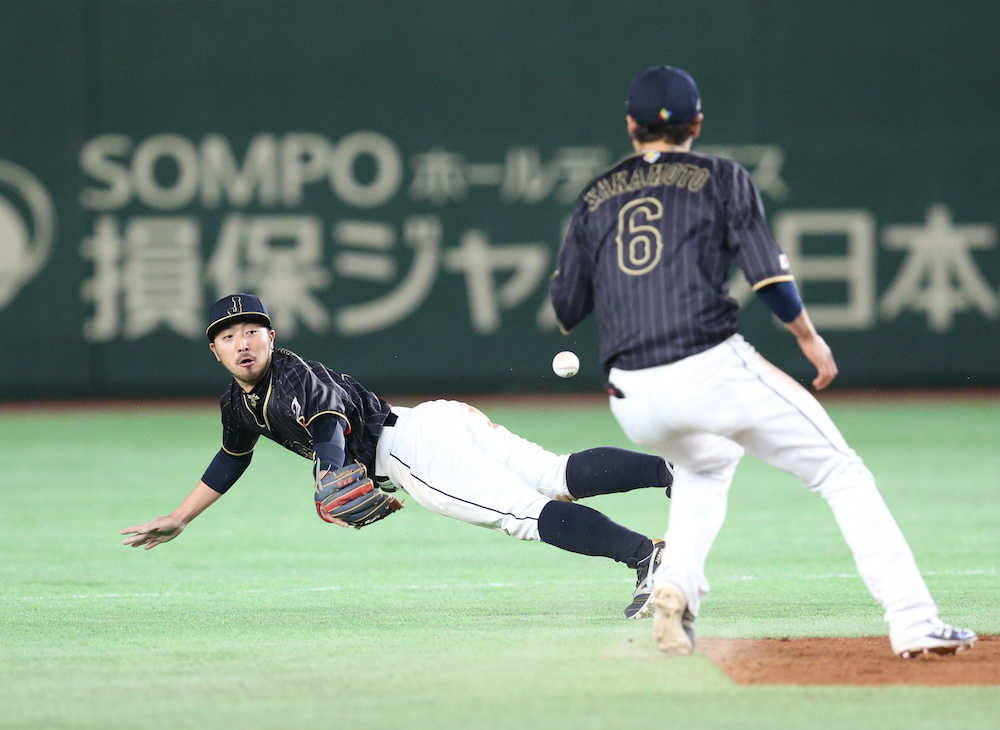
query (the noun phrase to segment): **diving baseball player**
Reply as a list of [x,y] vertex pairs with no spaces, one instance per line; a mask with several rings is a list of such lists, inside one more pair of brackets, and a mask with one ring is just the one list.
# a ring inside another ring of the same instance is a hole
[[599,319],[600,357],[608,377],[611,410],[630,440],[676,464],[664,557],[653,578],[655,603],[654,637],[663,652],[687,654],[694,650],[693,624],[709,586],[703,571],[707,555],[725,517],[728,489],[744,451],[796,476],[827,501],[869,591],[884,608],[893,652],[904,657],[923,652],[951,653],[974,645],[976,633],[944,624],[904,538],[882,498],[871,473],[845,441],[818,401],[795,381],[767,362],[737,332],[738,304],[727,295],[727,280],[735,262],[757,293],[794,335],[802,352],[818,371],[813,386],[824,389],[838,373],[832,352],[808,319],[786,258],[769,232],[760,197],[746,170],[735,162],[690,152],[703,124],[700,95],[689,73],[669,66],[654,66],[635,75],[628,92],[626,125],[635,153],[589,183],[580,196],[551,283],[551,300],[565,332],[595,311]]
[[612,448],[598,448],[560,456],[515,435],[465,403],[441,400],[422,403],[412,408],[394,407],[350,376],[284,349],[275,349],[269,314],[258,296],[242,293],[222,298],[211,309],[207,333],[212,353],[234,378],[221,398],[222,445],[198,484],[173,513],[121,531],[124,545],[152,547],[176,538],[190,521],[222,496],[249,467],[256,442],[263,435],[314,463],[314,504],[321,519],[338,525],[360,527],[385,517],[402,506],[392,493],[397,487],[434,512],[526,540],[539,540],[572,552],[612,558],[637,572],[637,585],[625,616],[635,617],[649,611],[651,573],[662,555],[663,545],[611,521],[601,513],[573,501],[583,497],[650,486],[671,488],[672,474],[661,457]]

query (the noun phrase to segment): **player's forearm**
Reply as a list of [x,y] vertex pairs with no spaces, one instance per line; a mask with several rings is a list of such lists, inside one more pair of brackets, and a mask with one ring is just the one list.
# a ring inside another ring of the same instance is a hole
[[804,306],[798,315],[791,321],[784,324],[795,336],[797,340],[807,340],[816,337],[818,333],[809,317]]
[[186,525],[223,495],[202,482],[198,484],[173,512],[171,516]]
[[566,288],[551,286],[550,291],[550,297],[559,327],[563,334],[567,334],[590,314],[592,310],[592,302],[589,296],[577,296],[573,291]]
[[567,244],[561,249],[557,270],[551,275],[549,289],[550,299],[561,330],[565,335],[590,314],[593,309],[593,287],[588,268],[581,262],[575,247]]
[[319,465],[319,469],[324,472],[341,468],[345,462],[345,438],[343,426],[339,419],[331,414],[325,414],[315,419],[311,424],[311,432],[314,442],[314,451]]
[[822,390],[834,380],[838,373],[838,369],[831,350],[825,341],[818,333],[812,323],[804,307],[799,315],[785,326],[796,336],[797,343],[803,354],[817,370],[817,375],[812,382],[814,387],[818,390]]

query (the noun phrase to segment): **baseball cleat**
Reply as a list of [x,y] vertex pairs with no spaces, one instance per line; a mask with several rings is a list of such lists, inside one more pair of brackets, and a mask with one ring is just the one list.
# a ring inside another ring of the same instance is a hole
[[929,629],[923,633],[915,636],[908,640],[893,643],[893,651],[901,658],[908,659],[923,654],[954,654],[967,649],[971,649],[978,638],[975,632],[967,629],[953,627],[935,619],[929,622]]
[[626,607],[624,612],[627,619],[641,619],[651,616],[653,611],[652,602],[652,577],[655,570],[660,564],[665,544],[664,540],[656,538],[653,542],[653,549],[649,556],[640,562],[637,568],[637,580],[632,602]]
[[655,641],[662,652],[672,655],[691,655],[694,649],[693,615],[688,611],[686,599],[679,587],[669,582],[656,587],[653,594],[654,612],[654,621],[653,632]]

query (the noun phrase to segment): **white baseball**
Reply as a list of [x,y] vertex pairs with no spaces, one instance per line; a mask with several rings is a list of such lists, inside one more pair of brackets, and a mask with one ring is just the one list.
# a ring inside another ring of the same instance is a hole
[[555,374],[562,378],[568,378],[573,376],[578,372],[580,364],[578,356],[570,351],[562,351],[555,355],[552,362],[552,368]]

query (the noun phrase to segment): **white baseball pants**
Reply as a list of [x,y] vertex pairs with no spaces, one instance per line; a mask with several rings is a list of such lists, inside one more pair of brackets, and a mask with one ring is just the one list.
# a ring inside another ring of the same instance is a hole
[[542,509],[550,500],[569,495],[566,483],[567,455],[556,455],[492,422],[478,410],[462,402],[438,400],[422,403],[412,408],[393,407],[398,422],[392,427],[384,429],[377,446],[376,475],[388,478],[425,508],[448,517],[501,531],[523,540],[539,540],[537,519]]
[[806,389],[761,357],[739,334],[710,349],[671,364],[635,371],[611,370],[610,379],[626,396],[609,400],[612,412],[631,441],[674,462],[675,472],[664,558],[654,580],[674,583],[682,589],[695,616],[710,587],[703,572],[707,556],[725,517],[728,492],[735,470],[745,450],[767,463],[792,474],[827,501],[869,591],[884,608],[891,635],[902,635],[937,615],[937,608],[902,534],[879,492],[872,474],[846,442],[821,405]]

